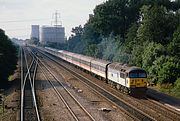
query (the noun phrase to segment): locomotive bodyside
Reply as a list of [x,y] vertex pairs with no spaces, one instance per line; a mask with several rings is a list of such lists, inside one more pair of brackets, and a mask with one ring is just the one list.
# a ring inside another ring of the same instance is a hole
[[[122,90],[130,94],[144,95],[146,93],[147,87],[147,83],[146,79],[147,77],[146,73],[143,69],[136,67],[129,67],[129,66],[118,63],[113,63],[109,65],[108,66],[108,80],[111,85],[116,87],[117,89]],[[140,94],[141,93],[143,94]]]

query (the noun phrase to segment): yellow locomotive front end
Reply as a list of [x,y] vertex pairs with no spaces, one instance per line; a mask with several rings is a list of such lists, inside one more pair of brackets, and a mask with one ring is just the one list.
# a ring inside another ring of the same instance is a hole
[[146,78],[129,78],[129,83],[130,81],[129,86],[131,88],[140,88],[147,87],[147,82]]
[[130,91],[131,96],[132,95],[139,96],[146,95],[147,87],[147,76],[146,72],[142,69],[134,69],[130,71],[129,71],[127,80],[128,84],[129,85],[127,85]]

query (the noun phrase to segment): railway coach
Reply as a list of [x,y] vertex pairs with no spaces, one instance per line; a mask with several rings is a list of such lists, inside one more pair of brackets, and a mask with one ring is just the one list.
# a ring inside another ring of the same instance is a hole
[[108,68],[107,70],[108,64],[110,64],[110,62],[108,61],[97,59],[92,59],[91,62],[91,73],[93,73],[101,77],[103,78],[101,79],[106,79],[107,81],[107,72]]

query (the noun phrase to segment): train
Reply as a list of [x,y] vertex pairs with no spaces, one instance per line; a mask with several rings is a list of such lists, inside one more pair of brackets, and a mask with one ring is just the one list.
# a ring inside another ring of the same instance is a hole
[[67,62],[76,66],[77,67],[82,69],[99,78],[99,79],[103,80],[110,85],[110,86],[119,90],[122,92],[132,96],[143,97],[146,95],[147,87],[147,75],[146,71],[139,67],[133,66],[128,66],[128,65],[116,62],[105,61],[105,60],[95,58],[83,55],[70,52],[63,50],[58,50],[53,48],[47,47],[43,48],[46,52],[58,57]]

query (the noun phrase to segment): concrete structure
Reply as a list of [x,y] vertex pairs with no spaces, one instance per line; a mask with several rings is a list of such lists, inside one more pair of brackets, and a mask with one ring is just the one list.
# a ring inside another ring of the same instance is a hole
[[29,38],[34,39],[38,39],[39,41],[39,25],[32,25],[31,28],[31,37]]
[[65,43],[65,28],[60,25],[56,25],[54,26],[42,26],[40,29],[40,43],[44,44],[48,44],[52,43],[56,44]]

